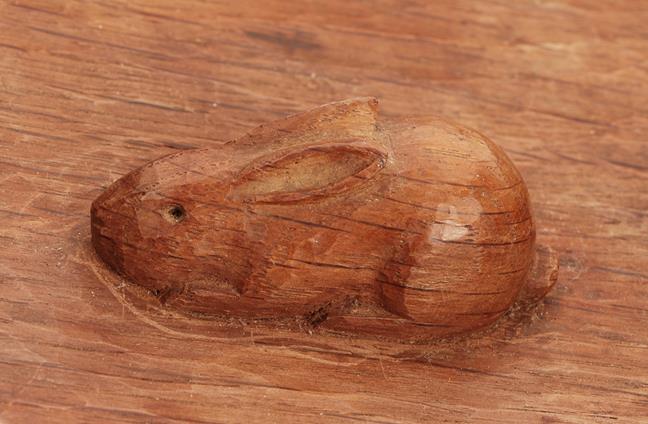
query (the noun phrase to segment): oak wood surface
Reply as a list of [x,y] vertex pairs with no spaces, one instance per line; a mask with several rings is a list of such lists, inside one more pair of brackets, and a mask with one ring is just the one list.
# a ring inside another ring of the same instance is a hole
[[[648,407],[648,123],[646,116],[648,93],[648,4],[642,1],[567,1],[303,2],[135,1],[87,2],[1,1],[0,15],[0,421],[9,422],[646,422]],[[517,317],[474,339],[430,346],[409,346],[287,331],[259,335],[249,331],[224,335],[202,320],[187,321],[135,303],[114,285],[91,253],[89,210],[92,200],[121,175],[165,153],[223,143],[262,123],[317,105],[353,96],[377,96],[387,118],[436,113],[477,129],[496,141],[516,163],[530,189],[539,243],[553,246],[561,256],[560,279],[540,310],[512,312]]]

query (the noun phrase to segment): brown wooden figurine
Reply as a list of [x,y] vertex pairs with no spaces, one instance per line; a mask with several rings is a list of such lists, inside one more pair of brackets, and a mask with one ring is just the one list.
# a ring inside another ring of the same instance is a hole
[[402,340],[426,339],[474,330],[494,322],[518,300],[529,303],[539,301],[557,280],[557,261],[550,249],[536,247],[534,226],[527,189],[518,171],[500,148],[479,133],[434,117],[392,122],[379,121],[376,99],[360,98],[330,104],[262,126],[218,148],[185,151],[155,160],[118,180],[92,204],[92,240],[100,257],[128,280],[149,290],[166,308],[214,317],[264,320],[268,323],[297,321],[337,332],[385,337]]

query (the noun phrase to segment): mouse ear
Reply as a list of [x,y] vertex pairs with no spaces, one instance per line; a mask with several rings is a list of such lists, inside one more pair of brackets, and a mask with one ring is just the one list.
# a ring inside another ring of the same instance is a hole
[[300,150],[277,154],[262,159],[243,170],[233,183],[229,197],[233,200],[249,203],[288,203],[323,198],[351,190],[372,180],[385,167],[387,155],[376,148],[360,144],[347,143],[341,144],[328,144],[324,146],[311,146]]
[[289,116],[257,127],[244,136],[229,143],[239,146],[262,146],[274,149],[286,148],[293,146],[309,144],[321,139],[368,138],[372,137],[376,131],[376,126],[378,110],[378,101],[374,98],[367,97],[363,98],[353,98],[324,105],[305,112]]

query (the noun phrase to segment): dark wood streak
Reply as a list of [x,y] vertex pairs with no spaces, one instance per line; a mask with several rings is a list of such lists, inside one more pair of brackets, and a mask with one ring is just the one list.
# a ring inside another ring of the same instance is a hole
[[479,242],[468,240],[446,240],[433,237],[429,237],[429,240],[432,240],[436,242],[454,244],[458,244],[471,245],[483,247],[495,247],[506,246],[524,243],[532,239],[529,237],[522,239],[505,242]]
[[339,215],[335,214],[325,214],[343,220],[368,226],[389,231],[401,233],[410,233],[414,234],[423,235],[422,233],[406,229],[407,228],[401,228],[385,225],[379,223],[367,221]]

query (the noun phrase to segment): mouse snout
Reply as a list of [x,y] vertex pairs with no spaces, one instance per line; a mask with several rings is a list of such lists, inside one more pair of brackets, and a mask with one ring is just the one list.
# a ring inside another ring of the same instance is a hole
[[121,272],[123,261],[123,253],[120,248],[124,241],[129,227],[133,221],[133,217],[127,201],[131,193],[131,183],[133,176],[129,174],[115,182],[91,204],[91,233],[92,241],[99,256],[113,268]]

